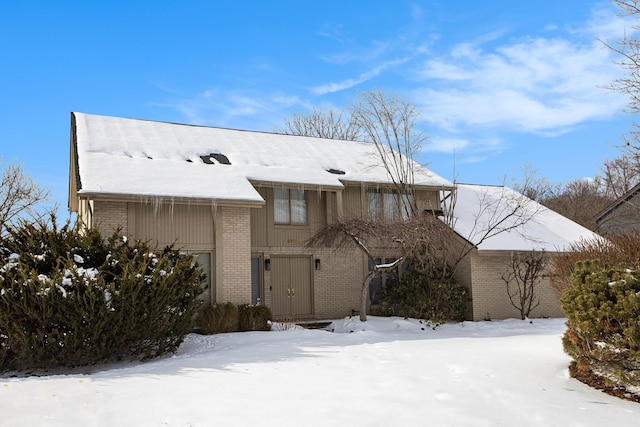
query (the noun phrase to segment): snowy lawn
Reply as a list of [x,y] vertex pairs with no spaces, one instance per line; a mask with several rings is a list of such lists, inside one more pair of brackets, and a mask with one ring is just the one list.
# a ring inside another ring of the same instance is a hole
[[295,330],[225,334],[210,336],[189,335],[175,356],[142,364],[124,364],[104,366],[89,374],[71,374],[21,378],[0,377],[0,424],[9,426],[408,426],[640,426],[640,404],[617,399],[592,389],[568,377],[567,366],[570,360],[562,351],[560,338],[565,328],[563,319],[523,321],[515,320],[444,325],[434,331],[412,320],[371,317],[365,324],[350,318],[333,323],[336,334],[318,330]]

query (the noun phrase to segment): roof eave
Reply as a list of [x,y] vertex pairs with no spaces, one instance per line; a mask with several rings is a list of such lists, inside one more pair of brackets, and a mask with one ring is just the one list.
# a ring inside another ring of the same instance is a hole
[[244,207],[257,208],[264,206],[267,203],[263,200],[245,199],[207,198],[164,195],[134,194],[82,191],[78,193],[78,199],[97,200],[126,201],[137,202],[143,202],[151,200],[161,203],[184,203],[205,205]]

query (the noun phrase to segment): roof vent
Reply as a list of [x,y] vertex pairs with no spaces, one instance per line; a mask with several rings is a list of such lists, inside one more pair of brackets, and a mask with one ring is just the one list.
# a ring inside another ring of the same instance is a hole
[[338,175],[345,175],[345,171],[331,168],[327,170],[327,172]]
[[224,155],[219,153],[211,153],[208,155],[203,155],[199,156],[205,164],[217,164],[215,163],[226,165],[231,165],[231,164],[227,156]]

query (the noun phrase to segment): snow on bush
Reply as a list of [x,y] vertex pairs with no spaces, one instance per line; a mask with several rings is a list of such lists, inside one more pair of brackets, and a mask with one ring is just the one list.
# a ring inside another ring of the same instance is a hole
[[192,320],[200,302],[198,297],[203,290],[203,275],[189,257],[184,257],[170,247],[158,252],[139,242],[131,242],[116,234],[105,241],[97,231],[74,228],[68,223],[58,228],[53,217],[49,223],[21,224],[0,240],[0,371],[50,368],[58,366],[78,366],[113,360],[152,358],[175,350],[192,327]]

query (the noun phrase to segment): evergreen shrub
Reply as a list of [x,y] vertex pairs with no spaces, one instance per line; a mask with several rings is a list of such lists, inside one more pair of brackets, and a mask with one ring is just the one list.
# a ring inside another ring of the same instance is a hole
[[50,222],[22,223],[0,238],[0,371],[45,369],[62,366],[80,366],[118,360],[144,360],[175,351],[192,327],[192,320],[200,303],[199,296],[203,290],[204,275],[189,256],[185,257],[171,247],[156,252],[143,242],[131,242],[116,233],[105,241],[96,230],[81,230],[67,223],[59,228],[53,216]]
[[396,273],[389,275],[385,285],[378,291],[385,313],[391,315],[397,315],[425,320],[434,327],[449,321],[460,321],[464,320],[469,307],[470,298],[467,289],[458,283],[449,272],[445,273],[442,267],[434,266],[423,268],[418,268],[410,264],[407,270],[400,276]]
[[228,302],[213,305],[202,308],[199,312],[196,322],[199,332],[206,335],[212,334],[234,332],[238,331],[238,323],[239,319],[238,308],[235,304]]
[[272,314],[270,308],[263,305],[251,305],[245,304],[239,306],[239,323],[238,325],[239,331],[267,331],[271,329],[270,321],[272,320]]
[[199,333],[207,335],[211,334],[224,333],[243,331],[266,331],[270,330],[270,326],[269,321],[272,320],[272,314],[270,308],[262,305],[256,305],[242,304],[237,306],[230,302],[222,304],[217,304],[200,309],[196,322]]
[[579,262],[573,275],[572,287],[565,291],[561,300],[562,307],[567,318],[567,330],[563,337],[563,345],[565,352],[573,358],[576,372],[586,373],[590,372],[600,376],[611,386],[640,387],[640,280],[637,272],[619,268],[602,269],[597,262]]

